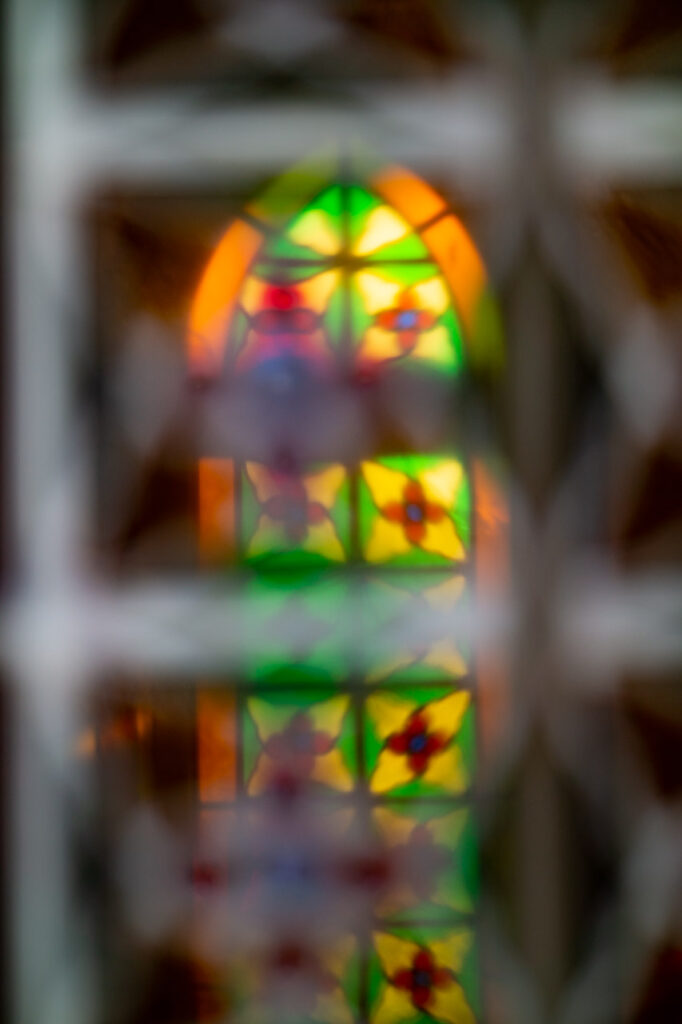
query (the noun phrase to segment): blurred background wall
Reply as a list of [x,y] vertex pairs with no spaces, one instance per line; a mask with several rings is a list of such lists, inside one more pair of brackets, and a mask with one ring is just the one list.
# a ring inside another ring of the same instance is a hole
[[179,765],[194,758],[184,699],[225,654],[224,601],[197,573],[185,470],[193,452],[186,425],[197,398],[186,378],[184,339],[191,297],[217,236],[268,180],[328,145],[366,148],[411,168],[451,201],[483,257],[500,310],[506,355],[496,373],[475,377],[460,398],[472,436],[505,470],[509,509],[509,582],[490,605],[477,606],[472,630],[503,667],[479,768],[481,979],[486,1023],[669,1024],[682,1008],[680,603],[682,184],[682,10],[671,0],[435,3],[428,0],[92,0],[17,0],[4,6],[6,156],[3,279],[3,729],[5,921],[9,1021],[198,1020],[172,949],[163,985],[176,984],[166,1002],[129,1010],[141,957],[131,943],[114,986],[106,982],[112,895],[120,854],[101,821],[106,799],[125,819],[125,763],[90,756],[88,730],[98,721],[115,749],[144,730],[145,712],[166,723],[152,774],[162,792],[185,785]]

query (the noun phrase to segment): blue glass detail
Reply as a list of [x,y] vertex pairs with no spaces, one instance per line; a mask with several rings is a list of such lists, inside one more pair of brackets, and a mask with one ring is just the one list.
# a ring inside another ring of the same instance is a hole
[[276,397],[288,398],[310,386],[312,379],[311,369],[307,361],[291,353],[283,354],[268,358],[259,363],[253,370],[253,377],[258,384]]
[[409,741],[408,746],[409,752],[415,754],[420,753],[425,749],[427,742],[427,738],[425,734],[422,733],[412,737]]
[[407,517],[411,522],[418,523],[423,520],[423,508],[415,503],[408,503],[405,509]]
[[396,321],[398,329],[404,330],[413,328],[417,325],[418,319],[418,314],[416,311],[408,310],[399,313]]

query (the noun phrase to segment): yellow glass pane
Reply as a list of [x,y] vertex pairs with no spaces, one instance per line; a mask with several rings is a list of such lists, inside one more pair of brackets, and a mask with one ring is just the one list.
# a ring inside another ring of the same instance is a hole
[[354,1024],[355,1017],[350,1008],[341,988],[337,985],[331,992],[318,996],[312,1012],[312,1018],[322,1024]]
[[464,473],[462,465],[454,460],[442,460],[434,467],[421,470],[417,476],[422,486],[428,499],[450,509],[455,501],[456,495],[463,478]]
[[461,752],[458,746],[451,746],[431,757],[427,768],[421,777],[425,783],[439,786],[448,792],[454,794],[462,792],[467,788],[468,780]]
[[465,557],[465,551],[461,541],[457,534],[453,521],[449,517],[445,517],[436,523],[427,522],[424,535],[418,545],[424,550],[451,559],[460,559]]
[[472,944],[472,933],[467,930],[459,930],[449,934],[446,938],[432,942],[429,947],[433,956],[437,963],[458,973],[462,970],[465,958]]
[[468,816],[470,812],[466,809],[461,809],[435,819],[430,820],[427,827],[430,834],[436,843],[446,845],[456,843],[460,838],[466,824]]
[[234,466],[231,460],[203,458],[199,460],[198,471],[198,520],[200,560],[203,565],[209,566],[222,564],[233,554],[235,529],[234,478]]
[[370,535],[365,544],[365,557],[369,562],[376,563],[386,561],[409,551],[411,544],[402,525],[378,516],[373,522]]
[[340,270],[332,269],[321,273],[303,281],[297,282],[296,287],[300,293],[303,301],[303,305],[317,313],[322,313],[326,309],[333,291],[340,282]]
[[412,358],[430,360],[441,364],[454,363],[455,354],[447,327],[441,324],[421,333],[414,348],[411,353]]
[[267,283],[258,277],[251,275],[245,279],[240,296],[240,301],[242,306],[249,315],[253,315],[259,311],[263,306],[265,295],[265,291],[268,286]]
[[434,255],[443,271],[455,301],[455,305],[467,333],[470,338],[473,331],[476,306],[485,286],[486,274],[482,261],[471,239],[461,223],[453,214],[439,221],[423,232],[422,238]]
[[413,225],[421,224],[433,218],[445,208],[445,201],[425,181],[400,166],[389,166],[384,168],[371,178],[372,188],[384,199],[395,208]]
[[380,311],[394,308],[404,287],[401,283],[387,280],[383,277],[369,271],[362,271],[355,274],[354,281],[359,291],[366,309],[370,314],[374,315]]
[[366,709],[372,721],[375,732],[379,739],[383,741],[394,732],[399,731],[403,728],[409,715],[417,708],[416,701],[403,699],[392,694],[375,694],[368,697],[366,701]]
[[414,828],[414,821],[410,818],[396,813],[386,808],[377,808],[373,813],[374,820],[379,829],[391,844],[397,845],[406,843],[408,840]]
[[428,310],[438,316],[442,315],[450,304],[450,297],[446,285],[442,278],[439,276],[413,285],[411,290],[416,298],[419,308]]
[[399,971],[411,968],[414,959],[419,951],[419,947],[415,942],[387,933],[380,932],[374,934],[373,939],[376,952],[381,964],[382,971],[390,978]]
[[255,557],[259,555],[271,553],[274,549],[278,549],[284,544],[283,533],[280,524],[263,512],[258,520],[256,528],[247,549],[248,555]]
[[389,985],[384,985],[380,998],[371,1015],[371,1024],[401,1024],[406,1021],[414,1021],[416,1014],[414,1005],[407,991],[403,989],[399,989]]
[[332,521],[328,519],[326,521],[316,524],[309,525],[302,546],[303,550],[320,555],[332,561],[344,561],[346,556],[342,545]]
[[353,789],[353,778],[344,761],[341,752],[337,749],[333,749],[326,754],[316,757],[311,773],[311,779],[341,791],[348,792]]
[[370,491],[374,503],[380,508],[392,502],[402,501],[404,489],[409,479],[405,473],[374,462],[363,462],[361,468],[362,475]]
[[251,462],[247,462],[245,467],[247,476],[254,488],[259,502],[264,503],[277,494],[280,489],[278,482],[271,472],[266,467],[259,463]]
[[399,343],[397,334],[380,327],[370,327],[365,333],[360,351],[362,356],[367,359],[378,362],[395,358],[403,353]]
[[258,758],[254,769],[248,784],[248,792],[254,795],[258,794],[266,790],[271,782],[276,766],[272,758],[265,753],[261,753]]
[[254,697],[247,702],[248,709],[256,728],[260,742],[265,744],[270,737],[284,729],[291,716],[291,708],[275,705]]
[[324,964],[331,972],[335,977],[340,978],[344,975],[355,952],[357,945],[355,938],[351,935],[344,935],[332,944],[321,949],[320,954],[320,958]]
[[461,575],[454,575],[442,583],[429,588],[424,594],[425,599],[433,608],[439,608],[450,605],[454,605],[460,599],[464,593],[466,585],[465,577]]
[[428,1008],[430,1017],[445,1024],[475,1024],[474,1015],[466,1000],[463,990],[459,984],[453,980],[447,987],[432,987]]
[[381,751],[375,768],[370,780],[370,789],[376,793],[383,793],[409,782],[414,778],[414,773],[410,767],[408,759],[402,754],[397,754],[386,748]]
[[463,717],[471,702],[471,696],[468,691],[463,690],[451,694],[439,700],[431,702],[424,707],[423,713],[428,723],[428,731],[439,731],[450,737],[456,734],[461,725]]
[[344,694],[310,706],[306,711],[311,720],[315,730],[323,731],[335,738],[339,735],[344,717],[349,709],[350,698]]
[[426,665],[441,669],[450,676],[458,678],[466,675],[468,668],[466,661],[452,641],[443,641],[432,646],[422,660]]
[[304,487],[309,500],[318,502],[330,510],[346,477],[346,472],[343,466],[335,464],[317,472],[306,475],[304,479]]
[[368,217],[363,231],[353,246],[354,255],[363,256],[368,255],[389,244],[398,241],[411,231],[410,225],[392,209],[386,206],[381,206],[371,212]]
[[238,219],[227,230],[213,254],[203,274],[190,310],[187,342],[189,366],[192,371],[201,374],[219,373],[223,361],[224,349],[238,292],[248,269],[262,244],[263,236],[255,227]]
[[341,240],[335,224],[329,214],[322,210],[311,210],[296,221],[289,233],[289,237],[299,246],[307,247],[323,255],[335,255],[340,250]]

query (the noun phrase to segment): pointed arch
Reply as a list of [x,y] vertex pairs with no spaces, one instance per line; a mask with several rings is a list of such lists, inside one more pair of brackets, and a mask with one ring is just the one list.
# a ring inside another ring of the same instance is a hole
[[433,188],[413,172],[396,165],[385,165],[349,175],[335,158],[329,157],[306,162],[280,175],[253,199],[220,239],[199,280],[189,315],[187,350],[191,375],[211,378],[221,372],[224,362],[240,353],[247,364],[255,359],[244,355],[256,339],[265,357],[286,337],[290,346],[310,357],[316,353],[332,359],[347,346],[360,367],[395,361],[422,363],[454,376],[466,368],[499,362],[501,351],[500,328],[483,261],[461,220]]

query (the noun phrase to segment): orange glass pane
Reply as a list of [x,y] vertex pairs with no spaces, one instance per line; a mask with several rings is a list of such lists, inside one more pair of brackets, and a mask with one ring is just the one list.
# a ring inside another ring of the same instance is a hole
[[474,330],[476,309],[486,282],[486,273],[481,259],[471,239],[461,223],[455,216],[451,215],[438,221],[423,232],[423,239],[432,252],[443,271],[450,287],[458,313],[462,321],[467,339],[471,340]]
[[389,166],[381,171],[372,178],[371,183],[374,190],[405,217],[413,225],[419,225],[432,218],[445,209],[445,202],[432,188],[419,178],[401,167]]
[[205,689],[199,692],[197,700],[198,778],[200,801],[205,802],[214,802],[231,799],[235,795],[237,757],[236,702],[233,694]]
[[[478,600],[484,605],[499,605],[509,585],[510,573],[508,535],[509,512],[505,495],[489,469],[480,459],[474,459],[472,465],[474,489],[474,504],[476,545],[474,551]],[[499,741],[504,723],[508,716],[509,688],[505,668],[506,656],[500,644],[489,640],[481,643],[477,652],[478,708],[481,741],[484,749],[492,749]]]
[[199,496],[199,547],[201,563],[206,566],[214,566],[219,565],[230,559],[234,550],[235,521],[234,482],[234,468],[231,460],[203,458],[199,461],[198,470]]
[[229,327],[236,300],[242,281],[263,241],[263,236],[255,227],[238,219],[227,230],[213,254],[202,277],[190,312],[188,342],[188,354],[190,370],[199,375],[211,375],[219,372],[227,339]]

